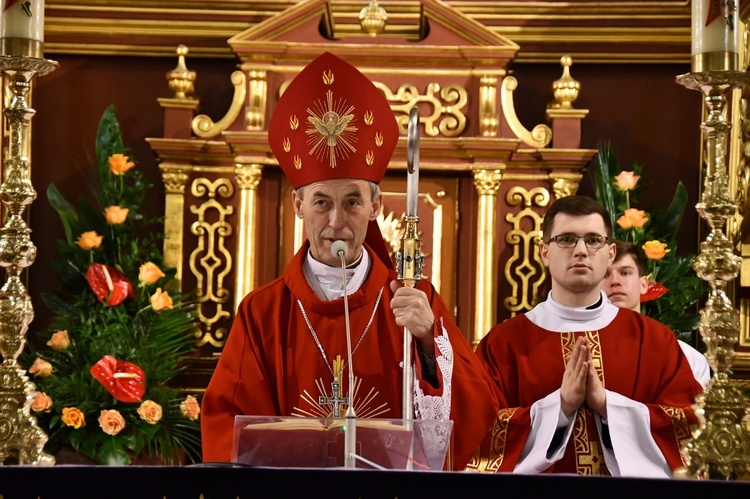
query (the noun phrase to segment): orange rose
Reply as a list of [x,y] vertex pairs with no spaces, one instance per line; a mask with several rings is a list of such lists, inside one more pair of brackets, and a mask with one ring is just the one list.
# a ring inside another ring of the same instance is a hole
[[172,299],[168,293],[160,288],[157,288],[156,292],[150,297],[150,301],[152,308],[156,311],[160,311],[166,309],[171,309],[173,305]]
[[33,374],[37,377],[45,378],[51,375],[53,369],[52,365],[48,362],[40,358],[36,358],[32,366],[28,370],[29,373]]
[[51,338],[46,344],[55,350],[60,351],[67,349],[70,345],[70,341],[69,336],[67,330],[62,330],[54,333]]
[[82,233],[79,237],[76,243],[79,247],[85,250],[90,250],[96,248],[100,246],[103,240],[103,236],[98,235],[95,231],[88,231]]
[[114,436],[121,432],[125,428],[126,424],[124,419],[118,410],[102,410],[98,419],[99,425],[106,434]]
[[642,228],[649,219],[642,210],[631,208],[625,210],[624,215],[617,220],[618,225],[623,229],[627,230],[633,228]]
[[118,225],[124,223],[126,220],[129,212],[129,208],[122,208],[116,205],[105,207],[104,212],[105,219],[109,225]]
[[113,155],[109,157],[108,162],[110,170],[114,175],[122,175],[136,165],[133,162],[128,160],[127,156],[118,153]]
[[39,392],[34,398],[32,403],[31,408],[34,412],[50,412],[51,407],[53,406],[53,402],[51,397],[45,393]]
[[67,407],[62,410],[62,418],[63,423],[76,429],[86,426],[85,417],[83,413],[78,409],[74,407]]
[[137,410],[137,412],[141,418],[143,420],[152,425],[157,423],[161,420],[162,416],[162,407],[158,404],[150,400],[146,400],[141,404]]
[[660,260],[671,250],[667,249],[667,244],[661,242],[657,240],[653,240],[645,243],[642,247],[645,253],[647,258],[653,260]]
[[165,276],[165,275],[158,266],[151,262],[148,262],[140,266],[139,271],[139,279],[142,283],[147,284],[152,284],[156,283],[159,279]]
[[191,396],[187,396],[185,400],[180,404],[180,408],[181,414],[191,420],[195,420],[198,419],[200,412],[200,407],[195,397]]
[[641,176],[636,175],[631,171],[623,171],[614,178],[616,182],[617,188],[622,191],[626,191],[633,190],[636,186]]

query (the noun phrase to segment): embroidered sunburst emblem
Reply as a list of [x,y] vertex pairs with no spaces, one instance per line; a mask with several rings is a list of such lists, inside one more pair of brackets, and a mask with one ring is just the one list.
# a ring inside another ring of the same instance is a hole
[[365,124],[369,126],[373,124],[374,117],[372,112],[368,109],[365,113],[364,116],[364,120]]
[[341,98],[334,104],[332,90],[327,90],[326,95],[326,102],[316,101],[313,109],[306,109],[309,115],[307,119],[311,125],[306,131],[308,138],[308,143],[311,147],[309,154],[317,157],[318,161],[322,161],[327,154],[330,168],[335,168],[339,158],[344,159],[348,158],[350,154],[356,152],[355,148],[357,127],[352,125],[355,118],[353,112],[355,106],[348,106]]
[[298,118],[295,114],[290,117],[289,123],[291,131],[292,130],[296,130],[299,126],[299,122]]
[[284,137],[282,144],[284,152],[289,152],[291,148],[291,143],[288,137]]
[[[387,402],[378,404],[377,399],[380,393],[372,387],[367,394],[362,397],[362,379],[354,376],[354,409],[358,418],[376,418],[387,413],[389,409]],[[291,414],[293,416],[304,417],[327,418],[333,417],[333,409],[332,404],[319,404],[320,397],[312,395],[306,390],[300,396],[301,407],[295,407]],[[314,381],[319,395],[326,398],[333,398],[330,381],[326,381],[321,377]],[[348,397],[348,387],[341,385],[341,395],[343,399]],[[347,403],[341,403],[343,415],[346,411]]]

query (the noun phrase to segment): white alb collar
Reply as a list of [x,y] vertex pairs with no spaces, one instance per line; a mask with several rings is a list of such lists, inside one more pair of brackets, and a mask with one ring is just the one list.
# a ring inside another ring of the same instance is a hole
[[548,295],[547,300],[539,304],[525,315],[531,322],[544,329],[556,332],[590,331],[600,329],[610,324],[620,309],[609,301],[605,293],[602,290],[598,306],[590,308],[586,307],[569,307],[561,304],[553,299],[551,291]]
[[[303,261],[303,272],[308,283],[320,299],[328,301],[343,297],[343,288],[342,271],[340,266],[329,266],[314,259],[308,249],[306,257]],[[361,287],[369,271],[371,257],[363,247],[360,260],[346,268],[347,294],[351,295]]]

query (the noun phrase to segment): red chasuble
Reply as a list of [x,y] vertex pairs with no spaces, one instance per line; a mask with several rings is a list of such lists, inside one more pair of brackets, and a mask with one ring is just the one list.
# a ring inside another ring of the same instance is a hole
[[[649,414],[651,434],[672,470],[683,465],[680,450],[697,423],[692,406],[697,395],[702,391],[677,343],[674,333],[658,322],[637,312],[621,309],[610,324],[596,331],[563,333],[549,331],[537,326],[522,314],[496,326],[483,339],[477,349],[477,354],[486,365],[497,386],[501,409],[491,430],[468,468],[472,470],[487,472],[512,472],[518,462],[531,430],[530,408],[533,404],[560,388],[565,367],[578,335],[585,334],[589,337],[595,367],[605,389],[646,405]],[[585,404],[576,414],[573,430],[562,458],[548,467],[546,473],[608,474],[594,413]]]
[[[202,401],[202,441],[204,462],[231,461],[234,415],[271,415],[325,418],[332,416],[332,404],[320,403],[320,396],[332,396],[333,373],[348,359],[343,298],[326,302],[317,297],[303,275],[302,264],[309,247],[307,242],[288,264],[283,276],[253,291],[242,301],[217,366]],[[365,246],[373,257],[369,274],[361,288],[349,296],[349,304],[355,383],[355,408],[358,418],[402,418],[402,367],[404,329],[396,324],[390,305],[393,294],[388,284],[397,277]],[[463,469],[497,414],[497,406],[489,377],[466,339],[454,323],[444,303],[429,282],[422,280],[417,286],[427,294],[435,317],[436,354],[438,387],[434,387],[421,378],[420,356],[416,348],[413,354],[419,379],[415,386],[438,410],[428,412],[440,414],[439,403],[450,400],[444,412],[454,422],[453,449],[454,469]],[[342,371],[341,395],[348,395],[348,364]],[[451,357],[452,363],[440,362],[439,356]],[[444,351],[447,339],[451,351]],[[448,336],[441,339],[444,326]]]

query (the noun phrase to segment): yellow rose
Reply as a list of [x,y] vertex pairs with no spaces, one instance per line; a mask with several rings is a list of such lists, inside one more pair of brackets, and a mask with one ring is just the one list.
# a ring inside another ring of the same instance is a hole
[[53,369],[52,365],[48,362],[40,358],[36,358],[32,366],[28,370],[29,373],[33,374],[37,377],[45,378],[51,375]]
[[198,419],[200,412],[200,407],[195,397],[191,396],[187,396],[185,400],[180,404],[180,408],[181,414],[191,420],[195,420]]
[[50,412],[51,407],[53,406],[53,402],[51,397],[45,393],[39,392],[34,398],[32,403],[31,408],[34,412]]
[[623,171],[614,178],[616,182],[617,188],[622,191],[626,191],[631,190],[635,188],[641,176],[636,175],[631,171]]
[[671,250],[667,249],[667,244],[661,242],[657,240],[653,240],[645,243],[642,247],[645,253],[647,258],[653,260],[660,260]]
[[627,230],[633,228],[640,228],[644,226],[646,222],[648,222],[649,218],[645,216],[645,211],[631,208],[625,210],[624,215],[617,220],[617,224],[623,229]]
[[118,153],[113,155],[109,157],[108,162],[110,170],[114,175],[122,175],[136,165],[133,162],[128,160],[127,156]]
[[139,279],[142,283],[147,284],[152,284],[156,283],[159,279],[165,276],[165,275],[158,266],[151,262],[148,262],[140,266],[139,271]]
[[124,223],[126,220],[129,212],[129,208],[122,208],[116,205],[105,207],[104,212],[105,219],[109,225],[118,225]]
[[83,413],[78,409],[74,407],[67,407],[62,410],[62,418],[63,423],[76,429],[86,426],[85,417]]
[[137,410],[137,412],[141,418],[143,420],[152,425],[157,423],[161,420],[162,416],[162,407],[158,404],[150,400],[146,400],[141,404]]
[[61,351],[67,349],[70,345],[70,341],[69,336],[67,330],[62,330],[54,333],[51,338],[46,344],[55,350]]
[[98,419],[99,425],[106,434],[114,436],[121,432],[125,428],[126,424],[124,419],[118,410],[102,410]]
[[90,250],[96,248],[100,246],[103,240],[103,236],[98,235],[95,231],[88,231],[81,234],[76,242],[77,245],[84,250]]
[[162,288],[157,288],[156,292],[150,297],[150,301],[152,308],[156,311],[160,311],[166,309],[171,309],[173,305],[172,299],[166,291],[162,291]]

